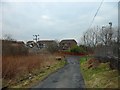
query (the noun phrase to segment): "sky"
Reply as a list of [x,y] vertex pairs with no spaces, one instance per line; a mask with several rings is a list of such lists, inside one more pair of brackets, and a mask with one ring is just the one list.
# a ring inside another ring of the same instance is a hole
[[[2,39],[5,34],[11,34],[14,39],[18,40],[22,40],[26,42],[26,41],[33,40],[33,35],[38,34],[39,34],[39,39],[42,40],[46,39],[45,40],[49,39],[55,40],[70,39],[74,39],[78,42],[80,42],[80,40],[84,32],[88,29],[91,24],[93,18],[102,0],[94,1],[96,0],[89,0],[89,2],[86,0],[83,2],[79,0],[72,0],[68,1],[64,0],[43,0],[45,1],[39,0],[20,0],[2,0],[2,2],[0,4],[0,26],[1,30],[0,33],[2,33],[0,36]],[[108,1],[109,0],[104,0],[102,5],[91,27],[95,27],[97,26],[102,27],[102,25],[110,25],[107,23],[111,22],[113,23],[113,27],[116,26],[118,26],[118,0],[114,0]]]

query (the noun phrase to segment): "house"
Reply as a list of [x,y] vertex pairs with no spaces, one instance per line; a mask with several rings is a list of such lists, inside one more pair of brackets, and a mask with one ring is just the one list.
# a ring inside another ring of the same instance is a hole
[[41,40],[37,42],[37,44],[40,49],[43,48],[47,48],[51,45],[57,45],[57,42],[53,40]]
[[27,46],[31,48],[35,46],[35,42],[33,41],[28,41],[26,44]]
[[76,45],[77,45],[77,42],[73,39],[70,39],[66,40],[62,40],[59,44],[60,51],[61,50],[67,50]]

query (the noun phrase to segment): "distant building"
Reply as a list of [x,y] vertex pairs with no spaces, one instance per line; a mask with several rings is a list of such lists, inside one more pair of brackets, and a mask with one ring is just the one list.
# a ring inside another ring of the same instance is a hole
[[76,45],[77,45],[77,42],[73,39],[70,39],[66,40],[62,40],[59,44],[60,51],[61,50],[67,50]]
[[25,44],[29,47],[32,48],[36,45],[34,41],[29,41]]
[[57,42],[53,40],[41,40],[37,42],[38,47],[41,48],[47,48],[51,45],[57,45]]

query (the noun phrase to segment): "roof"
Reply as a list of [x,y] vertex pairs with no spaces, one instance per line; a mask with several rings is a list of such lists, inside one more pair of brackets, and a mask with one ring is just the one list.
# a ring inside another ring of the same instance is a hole
[[34,43],[34,41],[29,41],[26,43]]
[[61,40],[60,44],[61,43],[72,42],[73,42],[77,44],[77,42],[73,39],[64,39],[66,40]]
[[52,41],[52,43],[56,41],[54,40],[41,40],[36,43],[51,43]]

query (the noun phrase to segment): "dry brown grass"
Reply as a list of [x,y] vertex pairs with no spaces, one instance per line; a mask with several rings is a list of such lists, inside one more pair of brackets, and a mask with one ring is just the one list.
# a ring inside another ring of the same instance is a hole
[[57,55],[52,55],[48,54],[44,55],[45,54],[41,54],[39,55],[32,55],[24,56],[20,56],[12,57],[14,56],[8,57],[2,57],[2,73],[3,85],[5,82],[5,84],[9,82],[9,81],[14,83],[18,80],[19,80],[27,75],[29,75],[31,72],[31,74],[35,74],[36,73],[35,71],[39,70],[39,71],[47,67],[49,67],[57,63],[59,61],[55,60],[55,56]]

